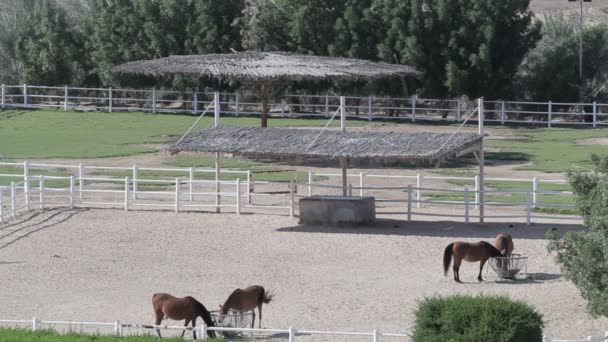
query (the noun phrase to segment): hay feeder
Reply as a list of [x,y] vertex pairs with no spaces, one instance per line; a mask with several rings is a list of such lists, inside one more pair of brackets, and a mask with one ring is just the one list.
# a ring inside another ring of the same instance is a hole
[[522,269],[527,277],[527,265],[528,257],[517,254],[513,254],[508,257],[495,257],[490,259],[489,262],[490,266],[499,277],[502,278],[513,279]]
[[[212,320],[217,327],[232,328],[250,328],[253,316],[253,312],[251,310],[245,311],[239,311],[230,309],[227,314],[223,316],[222,322],[219,321],[220,317],[219,311],[212,311],[210,312]],[[243,336],[245,332],[239,331],[218,331],[218,333],[225,337],[229,338]]]

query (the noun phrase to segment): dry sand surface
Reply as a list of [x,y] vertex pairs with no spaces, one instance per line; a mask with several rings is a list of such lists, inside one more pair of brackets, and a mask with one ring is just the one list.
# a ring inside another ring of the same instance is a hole
[[[506,228],[505,224],[471,225],[449,222],[422,222],[407,224],[401,221],[383,221],[373,228],[298,227],[296,220],[285,216],[150,212],[125,212],[118,210],[82,210],[56,209],[28,213],[20,219],[0,227],[0,318],[28,319],[34,316],[51,319],[153,323],[153,315],[150,301],[153,293],[161,291],[181,296],[194,295],[210,309],[215,309],[234,288],[260,283],[276,293],[275,301],[263,307],[263,323],[265,327],[359,331],[409,332],[413,324],[416,303],[426,296],[462,293],[481,294],[503,294],[532,303],[544,316],[547,336],[564,338],[578,338],[590,335],[602,335],[608,328],[608,319],[591,319],[586,313],[583,301],[574,286],[560,275],[559,269],[545,249],[544,230],[556,226],[561,233],[579,227],[553,224]],[[461,272],[462,284],[455,284],[451,277],[444,277],[441,264],[444,247],[453,240],[490,240],[501,230],[513,234],[517,253],[528,255],[531,280],[499,281],[489,272],[485,283],[476,282],[477,264],[465,264]],[[362,339],[318,338],[313,340],[357,341]]]

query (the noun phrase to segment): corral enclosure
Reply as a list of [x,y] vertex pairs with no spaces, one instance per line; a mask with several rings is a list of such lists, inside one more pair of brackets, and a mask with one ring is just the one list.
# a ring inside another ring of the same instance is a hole
[[[296,219],[271,215],[235,215],[195,213],[127,212],[116,210],[56,209],[27,213],[18,220],[0,227],[0,286],[1,318],[28,319],[35,316],[45,319],[153,323],[151,297],[154,292],[165,291],[180,296],[193,295],[211,310],[217,308],[233,289],[257,283],[276,293],[275,301],[263,307],[263,327],[353,331],[410,332],[417,301],[425,296],[461,293],[482,293],[503,294],[532,303],[544,316],[546,324],[545,335],[572,339],[588,335],[603,335],[608,319],[592,319],[586,314],[583,301],[572,284],[562,277],[558,267],[546,250],[545,229],[556,227],[560,233],[580,227],[558,224],[509,227],[505,224],[467,225],[450,222],[425,222],[381,221],[376,226],[363,228],[346,228],[299,226]],[[453,240],[492,240],[497,233],[507,231],[515,238],[515,252],[529,257],[528,271],[533,278],[525,281],[499,281],[489,270],[486,283],[478,284],[476,278],[478,264],[465,263],[461,271],[462,284],[454,283],[450,274],[444,278],[442,267],[443,249]]]

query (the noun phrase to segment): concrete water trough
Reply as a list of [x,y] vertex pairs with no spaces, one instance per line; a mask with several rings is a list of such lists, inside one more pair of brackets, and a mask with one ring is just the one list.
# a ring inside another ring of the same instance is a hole
[[375,212],[375,197],[345,196],[317,195],[303,198],[299,200],[300,224],[351,224],[356,225],[371,224],[375,222],[376,215]]

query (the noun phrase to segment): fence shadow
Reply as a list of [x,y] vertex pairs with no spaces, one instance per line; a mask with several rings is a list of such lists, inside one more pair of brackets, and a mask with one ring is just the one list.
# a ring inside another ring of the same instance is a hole
[[500,232],[507,232],[517,239],[545,239],[547,230],[555,230],[559,238],[568,232],[579,231],[586,229],[583,225],[571,224],[539,223],[528,225],[521,223],[510,223],[506,222],[492,223],[469,223],[446,221],[421,221],[407,222],[402,220],[380,219],[374,225],[362,226],[334,226],[312,225],[302,225],[278,228],[277,232],[295,232],[304,233],[337,234],[383,235],[440,237],[492,239]]

